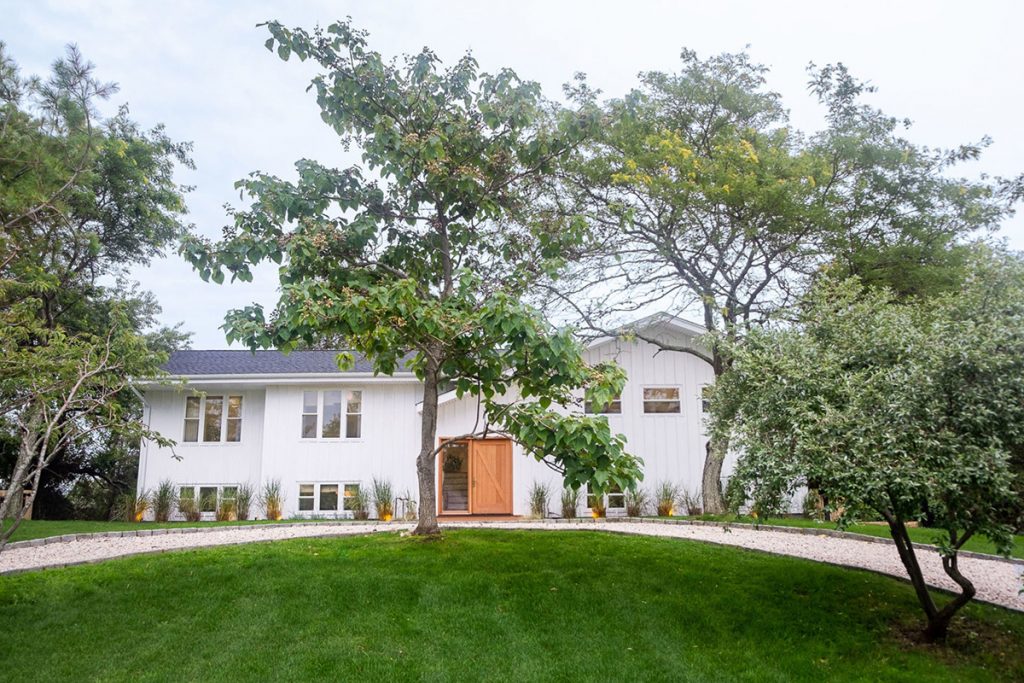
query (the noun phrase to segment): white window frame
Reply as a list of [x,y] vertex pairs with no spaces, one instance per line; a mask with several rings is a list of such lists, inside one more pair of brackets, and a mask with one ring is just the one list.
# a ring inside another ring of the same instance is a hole
[[[641,391],[641,403],[642,411],[645,416],[650,416],[669,417],[682,415],[682,391],[680,385],[644,385]],[[646,391],[654,389],[660,390],[669,389],[676,391],[676,399],[646,399],[644,396]],[[650,403],[670,403],[675,402],[678,406],[678,410],[673,412],[649,412],[646,406]]]
[[[623,409],[622,394],[620,393],[606,405],[602,406],[602,410],[598,411],[591,410],[595,405],[592,401],[587,401],[585,397],[583,402],[584,406],[584,414],[591,415],[600,415],[621,416],[623,413]],[[614,404],[618,404],[619,410],[617,411],[608,411],[607,408]]]
[[[357,443],[363,441],[363,423],[365,392],[362,388],[333,388],[302,388],[300,400],[299,438],[300,442],[306,442]],[[339,436],[323,436],[325,401],[325,394],[329,392],[339,392],[341,396]],[[305,399],[305,393],[316,393],[316,400],[315,427],[313,436],[304,436],[303,431],[303,423],[305,418],[315,413],[306,412]],[[348,436],[348,416],[359,416],[359,436],[353,437]],[[358,393],[360,410],[356,412],[349,412],[349,395],[353,393]]]
[[[606,515],[613,510],[617,513],[625,511],[625,492],[620,490],[616,492],[607,492],[601,495],[605,506]],[[589,483],[583,490],[583,500],[585,508],[588,512],[592,510],[590,503]],[[618,505],[612,505],[613,496],[617,499]]]
[[[204,394],[185,397],[182,416],[182,439],[180,445],[189,446],[236,445],[243,443],[245,395],[240,393],[222,392],[218,394]],[[206,404],[209,397],[222,399],[222,408],[220,420],[220,439],[215,441],[208,441],[204,440],[206,424]],[[188,421],[198,421],[197,440],[193,441],[185,440],[185,427]],[[236,420],[239,424],[239,438],[236,442],[227,440],[229,420]],[[199,418],[188,418],[187,414],[189,399],[199,399]],[[228,418],[231,398],[239,398],[239,416]]]
[[[208,517],[215,517],[217,511],[224,500],[236,500],[239,484],[185,483],[176,485],[179,499],[183,497],[181,494],[183,490],[190,489],[192,492],[192,498],[200,509],[201,515]],[[205,488],[212,488],[216,490],[216,499],[213,511],[205,511],[201,509],[202,498],[201,490]],[[234,489],[235,494],[232,498],[224,495],[225,489]]]
[[[346,507],[347,501],[352,497],[345,494],[347,487],[354,486],[362,489],[362,482],[349,480],[350,481],[301,481],[296,483],[297,501],[307,500],[311,501],[312,507],[306,511],[298,506],[297,511],[298,515],[319,516],[328,516],[340,519],[347,519],[354,518],[354,511]],[[322,489],[326,486],[337,486],[337,507],[333,509],[326,509],[321,507]],[[312,486],[312,495],[302,495],[302,486]]]

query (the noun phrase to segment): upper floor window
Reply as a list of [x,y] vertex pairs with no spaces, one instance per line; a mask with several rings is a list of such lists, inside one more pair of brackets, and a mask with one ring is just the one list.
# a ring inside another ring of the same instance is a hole
[[622,410],[621,395],[617,395],[608,404],[600,405],[592,401],[584,401],[584,410],[586,414],[621,414]]
[[645,387],[643,390],[643,405],[644,413],[653,414],[658,414],[681,413],[681,408],[679,387]]
[[361,437],[361,427],[362,403],[360,390],[327,390],[323,391],[303,391],[301,438],[342,438],[355,439]]
[[198,442],[202,434],[202,442],[240,442],[242,415],[242,396],[207,395],[207,396],[192,396],[186,397],[183,437],[183,442]]

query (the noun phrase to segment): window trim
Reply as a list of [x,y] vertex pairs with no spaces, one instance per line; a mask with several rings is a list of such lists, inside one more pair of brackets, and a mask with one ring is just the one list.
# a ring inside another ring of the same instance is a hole
[[[306,516],[330,516],[336,519],[354,519],[354,510],[345,509],[346,501],[352,497],[345,494],[347,487],[355,486],[362,490],[362,481],[352,480],[313,481],[306,480],[296,482],[297,501],[310,500],[313,508],[306,510],[296,507],[296,514]],[[333,509],[325,509],[321,507],[322,487],[331,486],[337,487],[337,507]],[[302,486],[311,486],[313,490],[311,495],[302,495]]]
[[621,392],[607,404],[601,407],[603,408],[607,408],[614,404],[618,404],[619,409],[617,412],[604,410],[596,411],[592,411],[590,408],[594,406],[593,402],[589,401],[588,402],[584,396],[583,405],[584,415],[611,416],[623,416],[623,406],[622,394]]
[[[643,416],[667,417],[680,416],[683,414],[682,407],[682,389],[680,385],[644,385],[641,390],[641,405]],[[676,399],[648,399],[644,398],[644,392],[649,389],[672,389],[676,391]],[[670,403],[675,402],[678,406],[678,410],[673,412],[649,412],[647,409],[647,403]]]
[[[187,396],[183,405],[182,420],[182,438],[178,445],[187,447],[238,446],[245,442],[243,436],[245,418],[244,407],[246,403],[244,393],[232,393],[228,391],[224,391],[218,394],[211,394],[204,392],[200,394]],[[206,403],[208,395],[217,398],[221,398],[223,402],[220,421],[220,441],[204,441],[206,422]],[[185,441],[185,425],[189,420],[198,421],[197,441]],[[229,419],[239,421],[239,438],[236,442],[227,440]],[[189,399],[199,399],[199,415],[196,419],[187,417]],[[239,416],[235,418],[229,418],[229,405],[232,398],[239,398]]]
[[[351,387],[343,385],[339,387],[329,387],[307,388],[300,389],[302,393],[298,431],[298,442],[303,443],[361,443],[364,438],[363,423],[365,394],[363,386]],[[338,436],[326,437],[322,435],[324,412],[324,398],[326,393],[336,391],[341,392],[341,423]],[[314,436],[308,437],[303,435],[302,423],[304,417],[314,414],[305,412],[305,399],[304,394],[308,392],[315,393],[317,398],[316,426]],[[360,422],[360,437],[347,437],[347,419],[348,415],[358,415]],[[348,413],[348,399],[346,394],[357,391],[360,395],[360,411],[356,413]]]

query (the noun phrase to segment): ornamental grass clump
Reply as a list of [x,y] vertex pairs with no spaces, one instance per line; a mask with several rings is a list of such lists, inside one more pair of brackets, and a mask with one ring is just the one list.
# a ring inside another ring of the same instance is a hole
[[567,487],[562,490],[561,499],[561,517],[567,519],[576,519],[579,503],[579,490]]
[[650,504],[650,499],[648,493],[643,489],[637,486],[637,488],[626,491],[624,497],[627,517],[642,517],[647,511]]
[[232,499],[221,499],[216,511],[216,520],[221,522],[228,521],[235,521],[237,518],[237,512],[236,501]]
[[696,516],[703,514],[703,499],[699,488],[692,491],[685,487],[680,489],[679,498],[682,507],[687,515]]
[[282,519],[283,513],[284,496],[282,486],[279,479],[274,479],[266,482],[260,496],[260,503],[263,508],[266,519],[276,521]]
[[253,486],[249,483],[243,483],[237,487],[235,500],[236,514],[238,520],[249,520],[252,509],[252,505],[256,497],[256,492]]
[[130,522],[141,522],[146,514],[151,508],[151,493],[147,490],[139,494],[133,493],[125,493],[120,496],[114,510],[114,519]]
[[153,508],[155,521],[160,522],[168,522],[177,501],[177,489],[172,481],[165,479],[160,482],[153,496]]
[[177,505],[179,512],[186,522],[198,522],[201,517],[200,509],[194,496],[183,496],[179,497]]
[[663,481],[655,487],[654,499],[655,497],[657,515],[660,517],[672,516],[675,511],[676,502],[679,497],[679,489],[677,485],[669,481]]
[[390,521],[393,517],[393,509],[394,491],[391,482],[385,479],[377,479],[375,476],[372,480],[373,501],[377,517],[380,521]]
[[549,485],[534,481],[531,486],[528,492],[528,498],[531,517],[542,519],[547,518],[551,492]]
[[360,485],[348,499],[349,507],[353,513],[354,520],[367,520],[369,517],[369,510],[371,503],[370,494],[364,490]]

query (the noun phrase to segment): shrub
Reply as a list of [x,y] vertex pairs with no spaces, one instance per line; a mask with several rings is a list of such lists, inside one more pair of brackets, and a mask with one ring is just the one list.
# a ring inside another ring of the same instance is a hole
[[130,522],[141,522],[145,514],[151,508],[151,493],[147,490],[140,494],[130,493],[125,493],[120,496],[114,508],[114,518],[120,520]]
[[534,481],[531,486],[528,492],[528,498],[531,516],[542,519],[547,517],[550,497],[550,490],[549,485]]
[[803,515],[807,518],[820,522],[824,521],[825,512],[823,500],[817,490],[813,489],[808,489],[803,499],[802,508]]
[[570,488],[564,488],[561,497],[561,516],[566,519],[573,519],[577,517],[577,512],[579,504],[579,490]]
[[590,495],[588,501],[590,505],[591,515],[595,518],[603,518],[607,516],[606,504],[604,495]]
[[201,516],[200,509],[194,496],[185,496],[178,499],[177,505],[179,512],[187,522],[196,522],[200,520]]
[[679,490],[677,486],[669,481],[663,481],[655,488],[654,499],[655,497],[657,515],[660,517],[669,516],[673,514],[679,494]]
[[247,482],[237,486],[235,501],[237,520],[248,520],[250,517],[252,505],[256,496],[255,488]]
[[383,521],[390,521],[393,516],[393,505],[394,493],[392,485],[388,480],[374,477],[372,481],[372,485],[374,505],[376,510],[377,518]]
[[160,522],[167,522],[174,508],[177,497],[177,487],[169,480],[165,479],[159,483],[156,491],[153,496],[153,506],[155,521]]
[[625,492],[625,504],[627,517],[642,517],[649,507],[650,500],[648,494],[644,489],[638,487]]
[[282,486],[279,479],[274,479],[266,482],[263,487],[260,497],[260,502],[267,520],[280,520],[283,515],[283,510],[284,498]]

